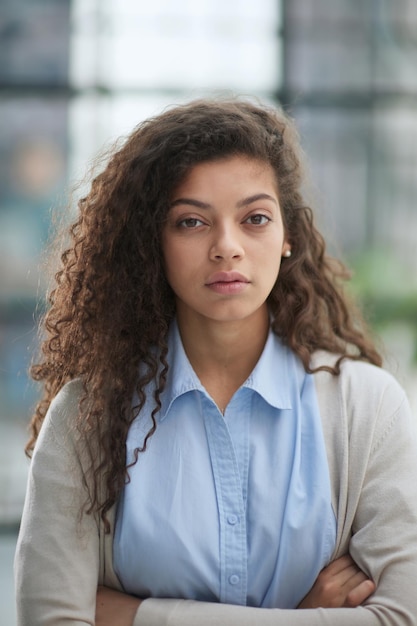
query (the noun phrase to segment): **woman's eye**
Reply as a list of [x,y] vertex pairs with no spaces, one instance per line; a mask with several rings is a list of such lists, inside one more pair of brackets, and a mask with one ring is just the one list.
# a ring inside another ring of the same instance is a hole
[[256,214],[249,216],[245,222],[254,225],[263,225],[269,222],[270,218],[262,214]]
[[178,227],[186,229],[192,229],[197,227],[203,225],[203,223],[200,219],[189,217],[191,218],[185,218],[179,221],[177,224]]

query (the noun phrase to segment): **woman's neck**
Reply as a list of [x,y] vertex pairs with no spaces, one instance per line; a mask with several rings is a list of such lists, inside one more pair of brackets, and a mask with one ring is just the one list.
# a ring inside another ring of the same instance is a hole
[[267,308],[249,319],[227,322],[219,322],[202,318],[177,315],[177,321],[184,348],[191,365],[205,388],[219,407],[223,411],[233,395],[249,376],[259,359],[264,347],[269,329],[269,317]]

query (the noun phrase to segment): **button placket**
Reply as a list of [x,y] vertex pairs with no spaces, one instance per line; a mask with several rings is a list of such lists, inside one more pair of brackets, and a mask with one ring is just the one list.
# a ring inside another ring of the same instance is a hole
[[221,577],[220,602],[246,605],[247,585],[247,555],[246,522],[242,492],[242,484],[238,465],[232,440],[226,423],[220,416],[214,405],[209,399],[204,398],[204,416],[218,504],[220,532],[220,561]]

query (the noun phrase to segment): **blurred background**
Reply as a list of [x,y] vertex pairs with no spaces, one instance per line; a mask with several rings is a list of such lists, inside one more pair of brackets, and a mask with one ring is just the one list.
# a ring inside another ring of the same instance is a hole
[[66,210],[69,187],[84,175],[90,161],[100,148],[131,130],[140,120],[178,102],[214,93],[255,96],[271,103],[279,103],[296,119],[309,163],[314,199],[320,226],[330,240],[330,247],[354,268],[353,288],[361,300],[369,320],[384,341],[387,364],[408,391],[413,408],[417,408],[417,2],[409,0],[237,0],[0,0],[0,588],[1,624],[15,624],[11,564],[24,495],[28,464],[23,453],[27,423],[38,392],[26,375],[36,341],[36,320],[44,305],[45,282],[41,263],[50,230],[52,207]]

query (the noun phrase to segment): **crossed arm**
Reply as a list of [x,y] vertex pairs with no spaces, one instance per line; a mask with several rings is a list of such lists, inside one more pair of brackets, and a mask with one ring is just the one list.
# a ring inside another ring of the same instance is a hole
[[[356,565],[351,557],[346,555],[333,562],[320,573],[313,587],[297,608],[301,609],[314,608],[335,608],[346,607],[353,608],[358,606],[368,598],[375,589],[375,585]],[[109,588],[100,586],[97,593],[96,614],[96,626],[132,626],[135,617],[142,601],[137,598]]]

